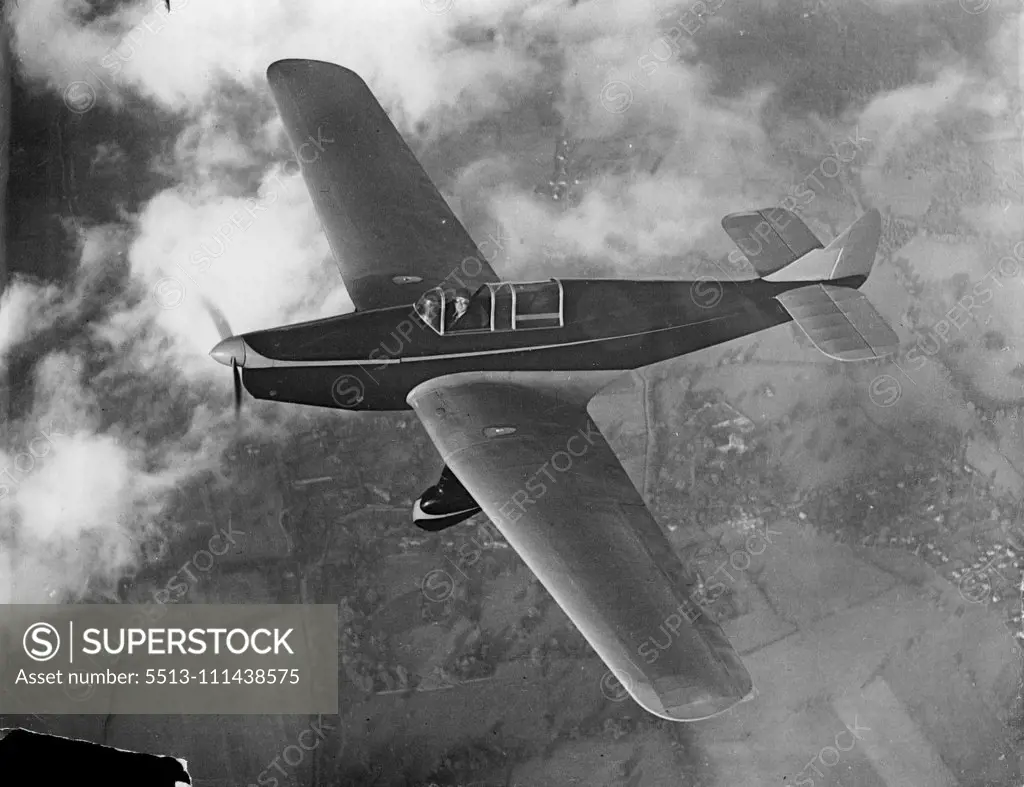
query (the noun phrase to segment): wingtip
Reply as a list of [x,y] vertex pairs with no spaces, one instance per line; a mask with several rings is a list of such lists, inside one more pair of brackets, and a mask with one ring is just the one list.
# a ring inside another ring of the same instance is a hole
[[657,694],[652,691],[637,691],[633,698],[649,712],[668,721],[691,723],[707,720],[724,714],[741,703],[748,702],[757,694],[752,688],[742,696],[715,696],[708,694],[693,696],[691,692],[670,692],[668,697],[664,692]]
[[879,209],[875,208],[871,208],[863,214],[861,221],[873,230],[881,231],[882,219]]
[[301,58],[285,58],[272,62],[268,67],[266,73],[268,81],[272,83],[281,79],[287,79],[292,76],[301,77],[306,76],[311,72],[318,71],[322,73],[330,72],[337,77],[343,75],[363,82],[362,78],[354,71],[338,64],[322,60]]
[[749,700],[756,696],[756,690],[744,666],[737,661],[739,674],[735,674],[729,684],[715,687],[695,685],[691,676],[676,675],[653,679],[631,675],[632,680],[624,681],[623,685],[626,690],[639,705],[652,714],[669,721],[692,723],[716,717]]

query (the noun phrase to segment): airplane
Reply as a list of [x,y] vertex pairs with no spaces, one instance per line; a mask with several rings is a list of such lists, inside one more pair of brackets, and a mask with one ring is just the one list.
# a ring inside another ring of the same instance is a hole
[[354,310],[348,314],[223,337],[209,354],[233,371],[236,417],[243,388],[257,399],[355,411],[415,411],[446,464],[439,480],[415,502],[413,522],[425,531],[445,530],[483,510],[640,707],[666,720],[689,722],[713,717],[756,695],[751,677],[717,622],[690,607],[694,582],[588,412],[588,402],[605,386],[628,372],[794,321],[822,353],[841,362],[881,358],[897,350],[897,336],[860,291],[872,268],[881,232],[881,214],[872,208],[826,247],[795,213],[775,207],[728,215],[721,224],[750,262],[757,277],[740,281],[547,278],[533,281],[503,281],[490,266],[360,76],[337,64],[290,58],[270,64],[266,77]]

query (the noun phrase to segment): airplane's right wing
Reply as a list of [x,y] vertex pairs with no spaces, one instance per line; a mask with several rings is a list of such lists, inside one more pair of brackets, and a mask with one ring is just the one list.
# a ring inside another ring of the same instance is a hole
[[314,60],[290,59],[275,62],[268,68],[267,78],[292,145],[296,150],[304,179],[350,296],[358,310],[412,304],[424,291],[439,285],[476,289],[484,283],[500,281],[430,179],[364,81],[355,73],[338,65]]
[[750,676],[718,624],[698,607],[681,562],[579,398],[574,401],[556,386],[548,389],[515,374],[466,373],[433,379],[415,388],[407,397],[448,465],[635,700],[648,711],[672,721],[695,721],[719,714],[754,695]]

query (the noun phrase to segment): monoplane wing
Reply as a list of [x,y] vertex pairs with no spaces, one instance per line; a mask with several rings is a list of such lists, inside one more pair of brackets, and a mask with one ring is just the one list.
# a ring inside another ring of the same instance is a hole
[[693,602],[696,596],[680,561],[587,411],[585,398],[568,396],[558,387],[539,385],[515,374],[464,373],[434,379],[415,388],[407,397],[448,465],[636,701],[647,710],[669,720],[694,721],[721,713],[753,694],[750,676],[719,626]]
[[274,62],[268,69],[267,78],[287,132],[299,160],[304,179],[345,284],[358,311],[413,303],[426,290],[435,286],[465,287],[472,291],[484,283],[500,281],[363,80],[355,73],[338,65],[314,60],[291,59]]

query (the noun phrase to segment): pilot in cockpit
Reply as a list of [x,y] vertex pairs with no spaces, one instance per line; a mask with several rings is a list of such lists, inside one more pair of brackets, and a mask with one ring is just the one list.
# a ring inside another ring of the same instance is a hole
[[479,302],[474,303],[468,290],[461,288],[455,291],[453,298],[454,306],[450,321],[448,324],[451,329],[458,330],[464,330],[486,328],[488,317],[486,311]]

